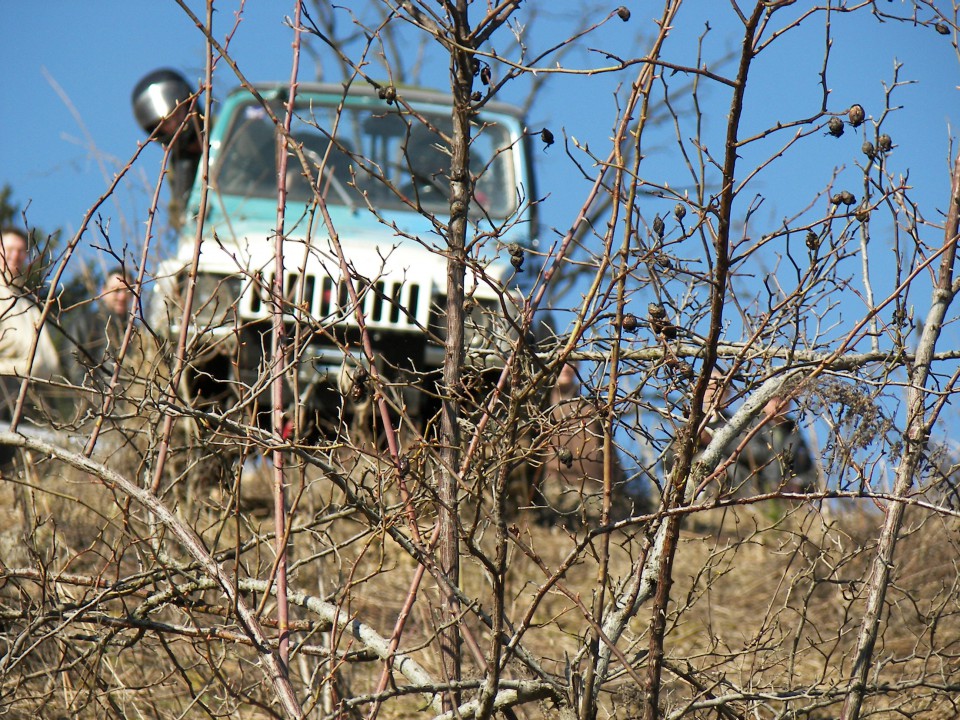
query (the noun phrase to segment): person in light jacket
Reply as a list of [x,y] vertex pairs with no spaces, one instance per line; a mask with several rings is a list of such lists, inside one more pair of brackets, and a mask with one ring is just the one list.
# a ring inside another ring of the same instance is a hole
[[[0,376],[21,379],[28,375],[35,378],[50,379],[60,371],[59,359],[46,325],[40,326],[42,312],[37,300],[25,286],[24,271],[29,251],[29,247],[26,233],[16,228],[6,228],[0,231]],[[35,338],[37,342],[36,354],[31,359],[31,351]]]

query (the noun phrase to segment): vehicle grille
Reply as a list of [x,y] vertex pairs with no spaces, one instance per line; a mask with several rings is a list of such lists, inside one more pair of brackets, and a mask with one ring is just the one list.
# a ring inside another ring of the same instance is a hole
[[[370,282],[355,279],[354,284],[365,325],[369,327],[412,331],[426,326],[429,308],[420,283],[382,279]],[[285,278],[284,297],[284,313],[289,314],[304,311],[323,325],[341,324],[357,326],[355,306],[351,303],[347,282],[329,277],[310,274],[288,273]],[[255,284],[259,287],[251,295],[249,309],[255,319],[270,316],[269,289],[274,282],[271,277]]]

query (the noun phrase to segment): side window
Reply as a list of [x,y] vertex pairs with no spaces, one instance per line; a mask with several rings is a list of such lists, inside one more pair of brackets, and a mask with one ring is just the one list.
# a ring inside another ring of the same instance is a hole
[[231,195],[268,197],[276,192],[275,128],[262,108],[250,105],[236,113],[233,126],[228,129],[223,146],[219,150],[219,161],[214,180],[220,192]]

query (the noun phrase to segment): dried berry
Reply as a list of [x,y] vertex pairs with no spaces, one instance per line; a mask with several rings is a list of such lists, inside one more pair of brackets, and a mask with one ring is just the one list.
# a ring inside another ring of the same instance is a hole
[[558,452],[558,458],[561,463],[568,468],[572,467],[573,461],[573,456],[571,451],[567,448],[561,448]]
[[350,390],[350,399],[355,402],[359,402],[363,400],[367,397],[367,390],[366,383],[363,381],[355,378]]
[[950,34],[950,29],[947,24],[942,22],[937,22],[934,27],[937,32],[942,35],[946,35]]
[[684,361],[680,361],[675,368],[677,373],[683,380],[691,380],[694,376],[694,371],[691,365]]
[[832,117],[828,123],[828,131],[831,136],[839,138],[844,134],[844,126],[842,120],[838,117]]
[[399,458],[397,467],[398,473],[401,478],[405,477],[409,474],[410,470],[410,461],[405,455]]
[[648,313],[651,319],[656,318],[660,320],[666,320],[666,311],[663,306],[656,303],[650,303],[648,306]]
[[522,272],[522,266],[524,261],[524,257],[522,253],[518,255],[511,255],[511,263],[512,265],[518,273]]
[[901,329],[906,325],[907,319],[907,314],[905,310],[902,306],[898,306],[894,311],[892,315],[892,322]]
[[892,140],[889,135],[885,134],[881,134],[878,139],[878,149],[882,152],[886,153],[892,150]]
[[868,158],[872,160],[876,155],[876,150],[872,142],[868,141],[865,141],[862,146],[862,151]]
[[674,209],[674,214],[678,221],[682,221],[686,214],[686,208],[682,203],[678,203]]
[[471,96],[472,101],[477,102],[479,102],[482,98],[482,93],[479,91],[474,91]]
[[859,127],[863,122],[865,118],[865,112],[863,107],[858,104],[853,104],[848,111],[848,120],[853,127]]
[[855,218],[860,222],[866,222],[869,218],[870,213],[870,209],[869,205],[865,199],[857,208],[854,212]]
[[648,320],[652,331],[658,336],[662,336],[667,339],[674,339],[677,334],[677,328],[668,321],[666,311],[663,306],[656,303],[650,303],[648,306]]
[[491,71],[489,65],[483,65],[483,66],[480,72],[480,79],[483,85],[489,85],[491,80]]
[[392,105],[396,99],[397,95],[396,87],[391,86],[380,87],[378,91],[378,95],[381,99],[385,100],[388,105]]
[[638,327],[638,321],[635,315],[631,314],[625,314],[622,319],[621,326],[625,332],[633,333],[637,331]]
[[549,129],[545,128],[541,130],[540,136],[546,148],[550,146],[550,145],[554,144],[554,135]]
[[652,225],[652,229],[657,238],[662,239],[664,235],[665,227],[664,222],[658,214],[654,219]]
[[856,202],[856,197],[849,191],[845,190],[835,195],[831,198],[832,202],[837,205],[841,204],[849,206]]
[[510,255],[513,256],[523,255],[523,248],[518,242],[512,242],[508,244],[507,248]]
[[812,231],[808,231],[806,235],[805,241],[806,245],[810,250],[815,251],[819,248],[819,239],[816,233]]
[[619,6],[616,11],[617,14],[620,19],[625,22],[629,21],[631,14],[630,10],[624,6]]

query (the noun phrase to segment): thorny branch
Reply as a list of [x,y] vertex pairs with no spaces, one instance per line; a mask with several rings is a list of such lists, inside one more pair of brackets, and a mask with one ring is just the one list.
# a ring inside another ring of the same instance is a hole
[[[582,7],[572,20],[545,3],[402,0],[316,7],[319,24],[299,2],[290,20],[294,63],[288,83],[252,86],[231,42],[247,22],[242,1],[224,41],[211,22],[227,5],[208,1],[204,20],[178,0],[208,49],[202,86],[183,105],[203,107],[207,135],[175,269],[152,270],[163,175],[151,193],[150,223],[138,246],[118,253],[107,222],[96,223],[108,253],[137,259],[136,292],[169,287],[170,314],[128,312],[109,364],[83,377],[18,378],[8,432],[0,432],[0,712],[37,716],[398,717],[426,711],[436,718],[639,717],[953,716],[957,686],[952,670],[960,635],[956,565],[960,461],[949,430],[960,374],[960,352],[944,344],[955,314],[960,158],[955,159],[944,225],[935,223],[939,205],[912,186],[924,154],[896,125],[912,65],[898,62],[879,108],[850,106],[840,65],[847,32],[894,28],[899,42],[957,43],[956,12],[922,0],[893,9],[874,3],[729,2],[706,10],[668,0],[653,21],[636,7]],[[234,196],[222,160],[233,151],[213,111],[229,107],[220,82],[239,80],[247,110],[235,122],[262,120],[270,135],[269,194]],[[69,327],[56,304],[93,220],[141,156],[139,147],[60,252],[41,317]],[[512,111],[497,102],[528,91],[536,127],[520,126],[493,150],[485,149]],[[758,78],[773,67],[799,101],[772,114]],[[301,56],[338,68],[343,83],[323,90],[299,81]],[[812,92],[783,73],[776,52],[793,38],[816,53],[791,58]],[[79,391],[87,402],[63,416],[37,393]],[[417,95],[405,74],[421,69],[452,95]],[[782,192],[777,179],[807,172],[817,190]],[[609,81],[586,130],[576,107]],[[732,61],[713,44],[733,27],[740,51]],[[228,256],[231,270],[212,281],[211,258]],[[548,171],[513,182],[532,157]],[[270,262],[249,262],[270,232]],[[560,377],[571,367],[577,389],[563,397]],[[319,150],[296,132],[298,123],[325,143]],[[692,52],[686,26],[705,21]],[[391,311],[410,335],[388,334]],[[566,138],[566,154],[549,151],[556,132]],[[423,178],[417,162],[443,157]],[[165,148],[165,167],[186,125]],[[261,201],[276,215],[256,220]],[[502,213],[491,199],[506,186]],[[536,228],[537,215],[562,229]]]

